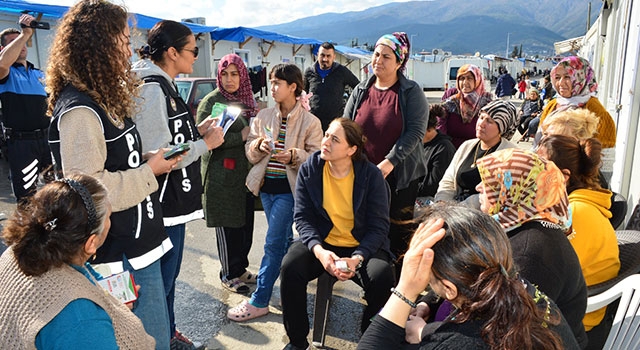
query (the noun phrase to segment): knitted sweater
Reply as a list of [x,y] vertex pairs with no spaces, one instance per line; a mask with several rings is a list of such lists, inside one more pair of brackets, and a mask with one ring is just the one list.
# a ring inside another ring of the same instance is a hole
[[108,313],[112,321],[117,344],[122,349],[155,349],[155,340],[146,333],[140,320],[124,305],[101,288],[95,285],[83,275],[68,265],[52,269],[40,276],[26,276],[19,268],[12,248],[8,248],[0,258],[0,334],[0,349],[36,349],[35,340],[40,330],[46,325],[71,302],[77,299],[87,299],[92,301]]
[[[599,119],[596,137],[602,144],[602,148],[611,148],[615,146],[616,140],[616,125],[609,113],[596,97],[591,97],[583,107],[596,114]],[[547,116],[556,109],[557,103],[557,99],[553,99],[547,103],[540,116],[540,124],[541,126]]]

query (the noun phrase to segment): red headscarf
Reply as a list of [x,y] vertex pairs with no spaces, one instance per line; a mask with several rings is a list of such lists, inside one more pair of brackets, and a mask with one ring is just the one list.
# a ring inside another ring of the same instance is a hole
[[222,72],[231,64],[236,65],[240,76],[239,89],[234,93],[228,93],[218,80],[218,89],[228,101],[238,101],[247,106],[249,110],[243,110],[244,117],[248,119],[255,116],[257,113],[257,106],[253,94],[251,82],[248,75],[248,71],[244,62],[241,57],[236,54],[228,54],[222,57],[218,65],[218,79],[220,79]]

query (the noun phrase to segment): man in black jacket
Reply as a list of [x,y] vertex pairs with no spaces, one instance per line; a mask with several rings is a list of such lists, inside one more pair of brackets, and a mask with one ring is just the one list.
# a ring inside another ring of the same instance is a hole
[[310,99],[310,112],[320,119],[323,131],[327,129],[332,120],[343,115],[345,101],[343,97],[346,85],[354,88],[359,82],[358,78],[347,68],[335,62],[335,48],[333,44],[326,42],[321,44],[318,50],[318,57],[317,61],[313,66],[306,69],[304,78],[305,84],[305,91],[313,93]]

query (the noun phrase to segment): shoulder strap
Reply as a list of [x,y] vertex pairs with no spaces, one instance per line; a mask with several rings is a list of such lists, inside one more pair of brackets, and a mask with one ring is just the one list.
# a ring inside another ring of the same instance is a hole
[[154,82],[159,84],[162,89],[165,96],[170,96],[174,98],[182,98],[177,91],[177,89],[173,88],[167,80],[163,76],[157,75],[151,75],[143,78],[142,81],[145,83],[149,83]]

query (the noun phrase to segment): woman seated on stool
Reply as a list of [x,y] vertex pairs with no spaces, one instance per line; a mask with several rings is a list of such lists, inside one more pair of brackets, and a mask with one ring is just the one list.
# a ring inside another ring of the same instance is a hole
[[[350,119],[339,118],[332,121],[323,138],[320,151],[313,154],[300,168],[296,188],[294,219],[301,239],[293,244],[284,258],[281,271],[281,293],[284,325],[290,342],[285,349],[306,349],[308,345],[307,337],[309,329],[306,292],[308,282],[318,277],[325,271],[342,281],[351,279],[364,289],[367,302],[361,325],[362,332],[369,326],[370,320],[382,307],[390,295],[390,289],[395,282],[390,262],[389,241],[387,236],[389,228],[389,189],[379,169],[367,160],[363,152],[366,140],[359,125]],[[346,262],[346,267],[340,268]]]
[[[387,303],[360,340],[359,349],[579,349],[574,336],[554,303],[532,284],[523,279],[518,275],[509,240],[500,226],[494,219],[476,210],[443,204],[437,204],[430,207],[429,220],[421,224],[413,237],[405,257],[399,282]],[[428,285],[440,296],[457,307],[444,321],[427,324],[409,314],[415,306],[414,301]],[[410,327],[416,320],[421,322],[420,327]]]

